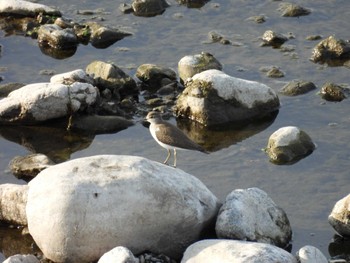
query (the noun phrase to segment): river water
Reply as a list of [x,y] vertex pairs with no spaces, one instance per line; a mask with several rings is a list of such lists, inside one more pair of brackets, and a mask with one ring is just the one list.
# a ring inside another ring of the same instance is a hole
[[[95,59],[114,63],[133,77],[137,67],[145,63],[159,64],[177,70],[177,62],[186,55],[198,54],[203,51],[212,53],[223,65],[223,70],[230,75],[264,83],[278,92],[286,83],[294,79],[310,80],[320,89],[325,82],[349,85],[349,69],[345,67],[333,67],[311,63],[312,48],[319,42],[306,40],[308,35],[320,35],[325,38],[331,35],[343,39],[349,38],[350,11],[350,0],[306,0],[297,2],[311,10],[311,15],[294,18],[281,17],[278,9],[280,1],[264,0],[223,0],[211,1],[201,8],[188,8],[172,0],[167,0],[171,5],[162,15],[147,18],[121,13],[118,8],[122,1],[118,0],[91,1],[43,0],[42,4],[57,6],[64,16],[79,22],[93,20],[112,26],[118,26],[134,34],[105,49],[96,49],[90,45],[78,47],[77,52],[70,58],[58,60],[41,53],[36,40],[18,35],[8,35],[0,31],[0,42],[2,49],[0,60],[0,74],[4,79],[2,83],[14,82],[31,83],[48,81],[51,76],[40,74],[41,70],[52,70],[59,73],[85,67]],[[348,98],[338,103],[325,101],[314,90],[304,95],[291,97],[280,95],[281,107],[275,119],[267,123],[254,124],[214,131],[210,134],[217,143],[216,150],[208,155],[195,152],[179,152],[177,167],[201,179],[212,192],[222,200],[232,190],[241,188],[258,187],[266,192],[287,214],[293,229],[292,253],[305,245],[316,246],[329,258],[337,253],[350,253],[332,242],[335,233],[326,219],[338,200],[349,194],[350,146],[349,138],[350,110]],[[74,145],[68,144],[60,150],[50,148],[50,141],[55,140],[54,132],[47,132],[44,127],[35,129],[0,127],[0,183],[26,183],[17,179],[9,172],[8,163],[17,155],[25,155],[38,151],[56,156],[59,161],[100,154],[121,154],[142,156],[157,161],[163,161],[167,152],[156,144],[146,128],[139,123],[121,132],[84,138]],[[279,128],[290,125],[297,126],[309,134],[318,148],[308,157],[292,165],[273,165],[262,150],[266,146],[269,136]],[[260,38],[266,30],[295,36],[284,43],[293,50],[286,52],[268,47],[260,47]],[[16,230],[1,229],[1,260],[15,253],[24,253],[7,247],[5,240],[14,239],[21,243],[21,237]],[[215,30],[231,41],[233,45],[223,45],[219,43],[208,43],[208,33]],[[285,77],[277,79],[267,78],[261,67],[277,66],[285,73]],[[257,15],[265,15],[266,23],[258,24],[247,18]],[[94,15],[80,15],[76,10],[96,10]],[[46,134],[44,139],[40,136],[40,132]],[[170,122],[177,123],[173,117]],[[36,136],[42,140],[35,140]]]

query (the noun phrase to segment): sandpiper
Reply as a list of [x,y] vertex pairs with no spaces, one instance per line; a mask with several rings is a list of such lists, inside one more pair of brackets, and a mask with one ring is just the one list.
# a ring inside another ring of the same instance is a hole
[[166,149],[167,149],[168,154],[164,162],[166,165],[171,155],[170,150],[174,149],[174,167],[176,167],[176,150],[194,150],[202,152],[207,153],[202,147],[193,141],[183,133],[180,129],[173,125],[163,120],[159,112],[152,111],[146,116],[146,120],[150,123],[149,129],[152,136],[156,141],[159,145]]

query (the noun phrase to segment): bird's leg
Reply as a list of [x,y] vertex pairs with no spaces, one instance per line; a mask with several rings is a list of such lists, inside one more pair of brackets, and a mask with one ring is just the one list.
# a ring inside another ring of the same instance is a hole
[[174,166],[176,169],[176,164],[177,158],[175,157],[177,157],[176,153],[176,149],[174,147]]
[[162,163],[167,164],[168,159],[169,160],[171,153],[169,149],[167,149],[167,152],[168,154],[164,162]]

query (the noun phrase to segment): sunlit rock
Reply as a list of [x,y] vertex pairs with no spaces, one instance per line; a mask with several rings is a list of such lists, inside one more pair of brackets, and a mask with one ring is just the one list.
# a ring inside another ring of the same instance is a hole
[[162,80],[164,79],[168,79],[171,81],[176,81],[177,77],[176,72],[170,68],[152,64],[141,64],[137,69],[136,73],[136,77],[140,80],[145,84],[159,89],[162,85]]
[[315,84],[309,81],[297,80],[292,80],[292,81],[288,83],[281,89],[281,93],[288,96],[295,96],[304,94],[312,90],[316,89],[316,88]]
[[167,255],[173,258],[179,258],[187,247],[198,239],[205,227],[212,223],[217,213],[219,206],[217,198],[197,178],[182,171],[141,157],[129,156],[102,155],[73,160],[47,168],[29,183],[27,210],[29,232],[46,257],[57,262],[89,262],[97,260],[106,252],[117,246],[125,246],[135,254],[150,251]]
[[27,195],[28,187],[27,185],[5,184],[0,184],[0,222],[3,222],[18,225],[27,225],[26,209],[27,199]]
[[112,92],[113,95],[119,97],[119,95],[122,96],[134,94],[137,92],[137,88],[136,83],[133,79],[117,66],[111,63],[107,63],[102,61],[93,61],[86,67],[86,71],[89,75],[93,77],[96,84],[101,90],[108,89]]
[[185,89],[178,99],[175,110],[176,114],[196,121],[206,126],[211,126],[213,125],[264,117],[275,111],[279,108],[279,98],[273,89],[261,83],[237,78],[230,76],[219,70],[207,70],[195,75],[185,83]]
[[328,260],[318,248],[308,245],[303,247],[297,251],[296,256],[300,263],[328,263]]
[[213,239],[211,240],[203,240],[195,243],[190,246],[186,250],[181,263],[223,263],[247,263],[245,262],[254,263],[270,262],[289,263],[297,263],[296,257],[284,250],[273,245],[253,242],[232,240]]
[[278,164],[288,164],[296,162],[310,154],[314,151],[315,145],[308,134],[297,127],[292,126],[288,126],[279,129],[272,134],[269,139],[267,147],[265,150],[269,157],[271,162]]
[[139,263],[138,259],[136,259],[130,250],[124,247],[120,246],[114,248],[106,253],[101,257],[97,263],[112,263],[110,262],[117,263]]
[[110,46],[116,42],[123,39],[124,38],[131,35],[131,33],[122,31],[116,28],[107,27],[99,24],[95,22],[88,22],[86,24],[91,31],[90,40],[91,45],[97,48],[106,48]]
[[211,54],[206,52],[202,52],[202,53],[194,55],[189,55],[182,58],[180,60],[178,63],[178,67],[179,77],[180,78],[182,82],[184,82],[189,78],[193,77],[196,74],[206,70],[213,69],[221,70],[222,66],[220,62]]
[[63,29],[59,26],[54,24],[46,24],[48,25],[43,25],[39,27],[38,34],[38,41],[40,45],[45,46],[49,46],[52,48],[57,49],[61,49],[65,50],[70,49],[75,49],[79,43],[77,38],[73,30],[74,29],[68,28]]
[[74,82],[81,82],[88,83],[94,85],[94,81],[92,77],[88,75],[85,71],[81,69],[77,69],[69,72],[65,72],[60,74],[57,74],[51,77],[50,79],[50,83],[68,84],[70,84]]
[[[346,97],[345,92],[346,94],[346,89],[334,83],[325,83],[322,87],[320,93],[321,97],[326,100],[329,101],[339,102],[345,99]],[[347,90],[348,95],[349,94],[349,90]]]
[[328,218],[328,221],[338,234],[345,237],[350,237],[350,224],[349,220],[350,214],[350,194],[349,194],[337,202],[333,208],[331,213]]
[[58,10],[42,4],[19,0],[7,0],[5,1],[0,1],[0,13],[19,15],[32,16],[34,16],[40,13],[57,16],[61,16],[61,14]]
[[0,122],[7,123],[37,123],[61,117],[68,116],[74,112],[83,111],[88,107],[92,105],[96,102],[99,93],[97,88],[87,83],[76,82],[70,85],[47,83],[38,83],[27,85],[10,93],[7,97],[0,100]]
[[232,191],[227,197],[219,212],[216,224],[216,233],[219,238],[253,241],[275,245],[284,248],[290,243],[292,235],[291,227],[287,216],[285,212],[273,202],[273,200],[263,191],[257,188],[250,188],[246,189],[240,189]]
[[342,65],[346,61],[350,59],[350,43],[344,40],[335,38],[334,36],[329,36],[329,37],[319,42],[314,48],[312,54],[311,60],[316,63],[327,63],[331,65]]
[[281,12],[281,16],[286,17],[296,17],[308,15],[312,12],[310,10],[299,5],[294,4],[286,2],[285,3],[281,3],[278,10]]
[[263,42],[263,46],[268,46],[279,47],[287,41],[288,39],[287,37],[281,34],[275,32],[271,30],[266,30],[268,31],[265,31],[262,37]]
[[40,261],[33,255],[20,255],[19,254],[11,256],[4,261],[2,262],[5,263],[40,263]]
[[135,15],[139,16],[150,17],[158,15],[161,15],[169,5],[165,0],[133,0],[132,5],[133,10]]

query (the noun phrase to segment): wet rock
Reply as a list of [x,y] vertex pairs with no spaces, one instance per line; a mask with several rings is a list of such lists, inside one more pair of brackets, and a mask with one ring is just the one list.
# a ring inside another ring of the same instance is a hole
[[168,79],[172,81],[176,81],[177,77],[176,72],[173,70],[169,68],[152,64],[143,64],[137,68],[136,75],[137,78],[145,84],[151,87],[158,89],[163,86],[162,83],[164,79]]
[[132,13],[133,11],[132,5],[127,3],[123,3],[119,5],[119,9],[122,13],[127,14]]
[[342,65],[345,61],[350,59],[350,43],[341,39],[336,39],[333,35],[319,42],[314,48],[312,55],[311,60],[316,63],[327,63],[331,65]]
[[217,198],[195,177],[177,169],[139,157],[129,156],[102,155],[72,160],[46,169],[29,183],[28,200],[26,210],[27,214],[29,231],[36,243],[47,258],[57,262],[63,262],[68,259],[72,262],[89,262],[98,260],[104,253],[121,244],[137,255],[147,250],[156,253],[163,253],[176,259],[180,257],[187,246],[197,240],[204,229],[215,220],[219,205]]
[[319,40],[323,38],[322,37],[321,35],[310,35],[306,37],[306,40],[313,41]]
[[258,16],[253,16],[248,18],[247,20],[250,21],[254,21],[254,22],[259,24],[262,23],[266,22],[266,17],[263,15],[256,15]]
[[136,259],[130,250],[124,247],[120,246],[118,246],[109,251],[102,256],[97,263],[112,263],[110,262],[117,263],[139,263],[138,259]]
[[19,254],[11,256],[4,261],[2,262],[5,263],[40,263],[40,261],[33,255],[17,255]]
[[129,95],[133,95],[138,92],[137,88],[136,83],[133,79],[118,67],[114,64],[108,63],[101,61],[95,61],[91,63],[86,67],[86,72],[93,77],[96,85],[102,90],[107,89],[111,90],[112,94],[118,97],[119,95],[123,97]]
[[0,222],[3,222],[18,225],[27,225],[26,207],[27,201],[27,195],[28,187],[27,185],[5,184],[0,184]]
[[211,54],[206,52],[202,52],[201,54],[191,55],[186,56],[181,59],[178,63],[178,69],[179,77],[182,82],[184,82],[189,78],[190,78],[196,74],[206,70],[213,69],[221,70],[222,66],[220,62]]
[[266,72],[266,76],[272,78],[281,78],[285,76],[283,75],[285,75],[283,71],[282,71],[277,67],[274,66],[272,67]]
[[88,133],[93,134],[97,134],[114,133],[125,129],[133,125],[133,122],[122,117],[118,116],[110,116],[90,115],[85,116],[74,116],[71,121],[70,129],[75,130],[79,130]]
[[97,88],[87,83],[76,82],[70,85],[47,83],[38,83],[27,85],[10,93],[7,97],[0,100],[0,122],[4,123],[33,124],[70,115],[75,112],[83,112],[88,107],[94,104],[98,96],[98,92]]
[[181,4],[187,6],[189,8],[199,8],[203,7],[206,3],[210,1],[211,0],[176,0]]
[[232,240],[212,239],[214,240],[203,240],[195,243],[186,249],[184,256],[181,261],[181,263],[214,263],[218,262],[222,263],[237,262],[245,262],[254,263],[269,262],[298,263],[295,257],[286,251],[273,245],[253,242]]
[[285,43],[288,39],[287,37],[281,34],[275,32],[271,30],[266,30],[268,31],[265,31],[262,37],[263,42],[263,46],[270,46],[278,48],[279,47]]
[[78,44],[78,40],[73,30],[69,28],[63,29],[57,25],[53,24],[49,24],[47,25],[43,25],[39,28],[38,33],[38,39],[39,45],[44,46],[50,46],[51,48],[58,49],[69,49],[76,48]]
[[228,45],[226,44],[231,44],[231,41],[227,39],[222,35],[219,33],[215,31],[210,31],[208,34],[208,36],[210,43],[218,43],[216,42],[223,44]]
[[319,249],[315,247],[307,245],[303,247],[297,251],[296,256],[300,263],[328,263],[328,261],[327,259]]
[[95,47],[98,48],[106,48],[110,46],[116,42],[126,37],[131,35],[131,33],[127,32],[121,31],[118,29],[110,28],[99,24],[94,22],[90,22],[85,24],[91,29],[90,43]]
[[94,85],[94,81],[92,77],[88,75],[85,71],[81,69],[77,69],[72,71],[54,75],[50,79],[50,83],[62,84],[69,85],[75,82],[88,83],[92,85]]
[[349,194],[337,202],[333,208],[331,213],[328,218],[329,223],[334,229],[338,234],[344,237],[350,237],[350,224],[349,220],[350,214],[350,194]]
[[34,3],[28,1],[16,0],[7,0],[5,1],[1,1],[0,4],[0,13],[6,14],[17,15],[30,16],[34,16],[40,13],[41,13],[54,16],[61,16],[61,14],[59,10],[52,8],[42,4]]
[[308,134],[296,127],[292,126],[288,126],[279,129],[272,134],[269,139],[267,147],[265,150],[269,156],[271,162],[278,164],[289,164],[294,163],[305,157],[313,152],[315,148],[315,145],[312,141]]
[[333,83],[325,83],[322,87],[320,93],[321,97],[326,100],[328,101],[332,101],[339,102],[346,98],[345,92],[343,88],[340,86]]
[[273,200],[263,191],[257,188],[250,188],[246,189],[240,189],[232,191],[227,197],[223,205],[220,209],[216,223],[216,233],[219,238],[252,241],[271,244],[283,248],[287,246],[290,242],[292,237],[292,230],[289,221],[285,212],[273,202]]
[[263,117],[275,111],[279,108],[279,99],[276,93],[269,87],[261,83],[237,78],[230,76],[219,70],[207,70],[195,75],[185,83],[185,89],[178,99],[175,109],[176,116],[183,116],[201,123],[206,126],[209,126],[231,122]]
[[158,15],[161,15],[169,5],[165,0],[133,0],[132,7],[135,15],[137,16],[150,17]]
[[49,157],[43,154],[29,154],[31,155],[23,156],[17,156],[12,159],[9,165],[11,171],[17,178],[22,179],[28,180],[28,181],[35,177],[38,173],[47,168],[55,164]]
[[68,58],[74,55],[77,50],[77,46],[71,48],[65,49],[61,49],[49,46],[50,45],[40,44],[39,42],[39,47],[41,52],[46,55],[56,59],[63,59]]
[[8,96],[8,94],[15,90],[16,90],[26,85],[27,84],[19,83],[7,83],[5,84],[1,84],[0,87],[0,98]]
[[285,2],[287,3],[281,3],[278,10],[281,12],[281,16],[286,17],[296,17],[308,15],[312,12],[310,10],[298,5]]
[[285,85],[281,90],[280,92],[285,95],[290,96],[295,96],[299,95],[304,94],[312,90],[316,89],[316,88],[315,84],[309,81],[297,80],[293,80]]

